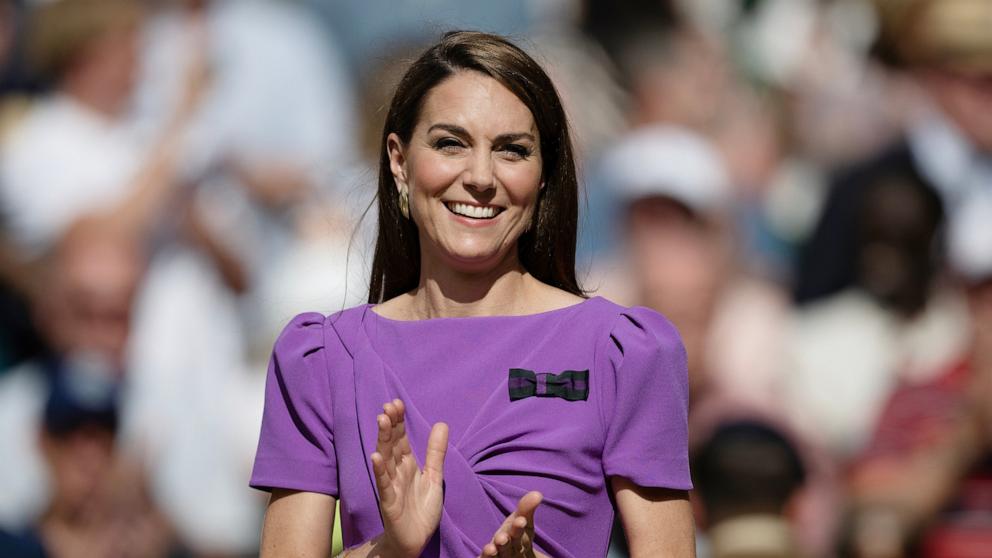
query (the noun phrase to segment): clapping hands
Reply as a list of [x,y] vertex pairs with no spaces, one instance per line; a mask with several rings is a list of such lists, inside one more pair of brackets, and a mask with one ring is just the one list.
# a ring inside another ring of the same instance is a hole
[[[443,465],[448,445],[448,426],[438,422],[431,429],[423,470],[419,468],[411,450],[405,427],[405,406],[401,400],[395,399],[383,406],[384,412],[377,417],[378,433],[376,451],[370,455],[380,499],[379,504],[384,526],[384,536],[382,540],[391,556],[402,558],[419,556],[440,523],[443,498]],[[547,558],[533,550],[534,532],[534,512],[543,499],[539,492],[529,492],[521,498],[515,511],[510,514],[483,549],[481,558]]]

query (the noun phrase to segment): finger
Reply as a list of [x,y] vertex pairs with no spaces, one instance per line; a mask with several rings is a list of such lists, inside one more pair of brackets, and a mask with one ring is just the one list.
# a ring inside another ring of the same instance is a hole
[[392,429],[391,438],[393,442],[392,456],[396,467],[400,466],[404,456],[412,453],[407,436],[406,435],[402,401],[398,399],[394,400],[383,405],[384,410],[391,420],[392,424]]
[[379,492],[380,498],[383,504],[389,504],[395,499],[395,493],[385,463],[383,456],[379,452],[375,452],[370,456],[373,465],[373,469],[376,482]]
[[393,469],[399,466],[402,455],[399,445],[402,435],[403,428],[400,424],[400,415],[396,407],[393,402],[388,402],[383,405],[384,414],[390,419],[390,444],[391,446],[389,458],[393,461]]
[[509,540],[508,544],[505,546],[507,555],[513,557],[521,556],[525,553],[526,525],[526,521],[523,517],[517,516],[515,512],[509,517],[510,521],[508,525],[504,528],[508,536]]
[[384,403],[383,406],[384,411],[393,423],[394,425],[401,420],[401,413],[396,405],[397,399]]
[[410,455],[412,452],[405,429],[405,405],[401,399],[394,399],[393,403],[397,410],[399,415],[400,430],[401,436],[399,439],[398,446],[399,453],[403,455]]
[[447,449],[448,441],[448,426],[444,423],[436,423],[432,428],[429,438],[424,467],[424,474],[434,481],[440,484],[443,480],[443,465]]
[[395,478],[395,464],[393,458],[392,424],[387,414],[379,414],[377,418],[378,432],[377,447],[376,449],[382,456],[390,478]]
[[526,494],[519,500],[516,512],[517,515],[526,519],[528,525],[533,526],[534,520],[534,512],[543,500],[543,495],[537,491],[531,491]]
[[535,523],[534,518],[535,512],[537,508],[543,500],[543,495],[537,491],[531,491],[524,495],[518,503],[516,514],[526,520],[526,524],[524,529],[523,542],[524,546],[528,547],[533,543],[534,537],[534,527]]
[[394,449],[394,458],[398,465],[404,457],[412,454],[411,448],[405,427],[405,422],[401,422],[394,430],[394,436],[395,440]]
[[494,536],[493,542],[496,546],[498,550],[498,558],[513,558],[513,553],[514,549],[509,534],[503,530],[502,530]]
[[485,545],[482,551],[481,558],[489,558],[498,556],[498,550],[494,543],[490,542]]
[[508,530],[508,535],[514,543],[515,548],[519,547],[522,538],[525,532],[525,529],[528,524],[527,519],[521,516],[516,516],[510,524]]

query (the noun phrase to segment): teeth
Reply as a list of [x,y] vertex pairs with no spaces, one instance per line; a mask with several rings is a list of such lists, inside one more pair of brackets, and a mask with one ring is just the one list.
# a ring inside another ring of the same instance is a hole
[[497,208],[488,206],[483,207],[459,203],[449,203],[448,206],[454,213],[471,218],[482,219],[486,219],[494,217],[497,212]]

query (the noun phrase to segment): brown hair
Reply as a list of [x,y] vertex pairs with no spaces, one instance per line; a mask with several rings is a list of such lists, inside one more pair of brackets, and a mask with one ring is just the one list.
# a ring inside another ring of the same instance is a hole
[[518,241],[518,257],[524,268],[538,280],[580,296],[585,296],[575,278],[575,257],[578,211],[578,188],[575,165],[565,112],[552,81],[539,65],[521,49],[500,36],[479,32],[457,31],[446,33],[439,42],[428,49],[412,64],[399,83],[389,108],[381,137],[378,188],[378,232],[371,274],[369,302],[378,303],[414,289],[420,280],[420,255],[418,231],[413,221],[402,216],[399,209],[398,196],[387,150],[387,136],[395,132],[404,143],[408,143],[419,118],[424,99],[433,88],[459,71],[475,71],[495,79],[518,97],[530,110],[538,129],[543,164],[542,177],[545,186],[539,195],[535,223]]
[[108,32],[137,26],[141,23],[144,11],[141,5],[131,0],[62,0],[47,3],[31,12],[28,20],[27,57],[32,70],[46,79],[60,80],[90,43]]

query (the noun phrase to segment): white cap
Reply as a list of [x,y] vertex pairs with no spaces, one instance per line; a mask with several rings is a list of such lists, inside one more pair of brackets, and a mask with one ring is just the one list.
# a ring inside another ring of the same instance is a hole
[[722,159],[712,145],[698,134],[687,129],[670,125],[653,125],[634,130],[623,138],[618,145],[607,152],[603,160],[604,177],[609,187],[628,203],[643,198],[661,196],[673,199],[697,213],[718,213],[729,205],[730,197],[729,179]]

